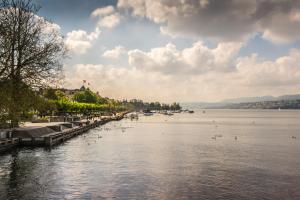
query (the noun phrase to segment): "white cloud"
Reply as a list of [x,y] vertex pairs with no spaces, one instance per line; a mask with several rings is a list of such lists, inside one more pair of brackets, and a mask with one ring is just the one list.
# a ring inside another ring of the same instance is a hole
[[292,49],[289,54],[289,55],[277,58],[275,61],[268,61],[259,59],[258,55],[254,54],[250,56],[237,59],[237,69],[240,75],[243,79],[242,83],[246,85],[266,87],[264,86],[272,86],[276,87],[285,85],[292,86],[295,84],[300,84],[300,51],[296,49]]
[[126,53],[126,49],[122,46],[116,46],[116,47],[110,50],[105,51],[102,55],[102,57],[109,59],[116,59],[120,58],[121,55],[125,53]]
[[98,38],[101,32],[99,28],[96,28],[95,31],[88,34],[86,31],[82,30],[74,30],[68,33],[67,34],[65,41],[66,46],[73,52],[77,54],[85,54],[90,47],[91,49],[92,43],[92,42]]
[[51,22],[42,17],[38,16],[39,15],[34,15],[34,20],[35,20],[41,23],[38,24],[41,25],[41,36],[43,39],[44,40],[49,42],[54,39],[55,39],[60,42],[63,42],[63,39],[61,35],[61,27],[57,24],[53,22]]
[[[157,95],[161,94],[159,85],[153,85],[153,83],[163,85],[169,83],[162,76],[158,76],[154,73],[148,75],[138,70],[130,68],[123,67],[99,65],[85,64],[80,64],[72,66],[73,72],[66,76],[67,87],[78,87],[82,84],[82,80],[87,80],[91,83],[91,88],[96,91],[99,91],[102,96],[115,97],[113,98],[122,99],[127,98],[127,99],[140,97],[146,99],[157,99]],[[145,91],[149,91],[146,98],[145,95]],[[167,98],[164,94],[162,98]]]
[[91,13],[91,17],[96,18],[98,18],[98,21],[97,26],[99,27],[112,28],[116,26],[120,23],[121,19],[121,17],[119,13],[117,12],[113,6],[105,6],[107,7],[98,8]]
[[103,27],[108,28],[112,28],[116,26],[120,23],[121,16],[120,15],[115,9],[113,6],[108,6],[104,7],[95,9],[91,14],[91,17],[95,18],[99,18],[94,32],[88,33],[84,30],[74,30],[68,33],[67,34],[65,41],[65,43],[69,49],[73,52],[77,54],[84,54],[88,51],[87,50],[91,48],[94,41],[98,39],[101,33],[100,28]]
[[113,6],[105,6],[107,7],[98,8],[94,10],[91,14],[92,17],[100,17],[105,16],[111,14],[115,12],[115,10]]
[[166,34],[173,36],[203,37],[215,39],[219,41],[242,41],[246,39],[250,36],[258,32],[263,34],[263,37],[276,43],[291,42],[300,39],[300,19],[299,15],[300,9],[300,1],[280,0],[282,1],[268,0],[254,0],[248,1],[228,0],[224,1],[206,0],[152,0],[118,0],[118,8],[121,10],[129,10],[133,16],[145,17],[161,25],[161,31]]
[[150,52],[144,52],[140,50],[132,50],[128,52],[129,60],[129,64],[132,66],[142,70],[148,71],[152,71],[161,72],[167,74],[173,73],[177,73],[182,71],[185,70],[184,66],[181,66],[181,56],[179,51],[177,50],[175,45],[171,44],[167,44],[165,47],[161,47],[152,49],[151,50]]
[[236,58],[237,52],[241,45],[237,43],[222,43],[214,48],[209,48],[199,41],[191,47],[179,51],[174,44],[169,44],[163,47],[155,48],[147,52],[136,50],[129,51],[129,67],[105,65],[80,64],[73,66],[71,71],[67,75],[67,81],[71,87],[80,86],[82,80],[88,80],[91,84],[92,89],[99,91],[102,95],[120,99],[141,98],[150,101],[156,100],[169,102],[174,101],[217,101],[225,98],[247,96],[278,95],[293,93],[297,93],[300,86],[300,50],[292,49],[288,55],[280,57],[275,60],[266,60],[254,54],[250,56]]
[[61,29],[61,28],[58,24],[54,23],[52,23],[43,19],[44,23],[45,21],[43,28],[42,26],[42,30],[45,34],[52,33],[60,33]]
[[113,13],[115,14],[108,15],[103,17],[99,20],[98,25],[100,27],[112,28],[116,26],[120,23],[121,18],[119,14],[117,13]]
[[[273,95],[278,95],[299,92],[300,84],[300,50],[293,49],[286,55],[273,60],[267,60],[255,54],[239,58],[239,52],[242,46],[241,41],[253,34],[259,32],[264,38],[276,43],[292,42],[300,37],[300,18],[298,4],[291,1],[267,1],[263,0],[257,1],[242,1],[232,0],[224,1],[202,0],[193,1],[187,0],[119,0],[117,12],[113,6],[96,9],[90,16],[97,17],[98,21],[97,27],[112,28],[120,23],[122,9],[128,9],[133,16],[145,17],[161,25],[161,30],[168,34],[175,36],[179,35],[212,38],[220,41],[216,46],[210,47],[200,40],[189,47],[182,49],[171,43],[148,50],[133,49],[128,51],[123,46],[117,46],[104,52],[101,57],[108,59],[118,59],[127,52],[129,66],[122,66],[83,64],[74,65],[67,76],[68,87],[80,87],[82,80],[88,80],[91,84],[92,89],[99,91],[102,95],[121,99],[126,98],[140,98],[153,101],[216,101],[231,97]],[[67,34],[66,42],[76,53],[85,53],[91,46],[93,41],[97,39],[100,33],[99,29],[91,33],[81,30],[73,31]]]
[[161,72],[167,74],[197,74],[206,73],[212,71],[230,71],[234,69],[234,64],[233,62],[242,44],[238,43],[221,43],[215,48],[209,48],[205,46],[202,42],[196,42],[192,47],[184,49],[181,51],[178,50],[175,45],[169,43],[165,47],[161,47],[152,49],[148,52],[144,52],[139,50],[132,50],[128,52],[129,60],[129,64],[134,67],[145,70],[152,71],[156,71]]

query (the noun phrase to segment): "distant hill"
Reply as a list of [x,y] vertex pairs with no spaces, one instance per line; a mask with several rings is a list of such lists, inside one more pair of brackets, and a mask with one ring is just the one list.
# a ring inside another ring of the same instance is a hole
[[273,101],[277,98],[276,97],[270,96],[262,96],[260,97],[244,97],[238,98],[226,99],[221,102],[228,104],[229,103],[239,103],[254,102],[269,101]]
[[300,94],[296,94],[294,95],[284,95],[276,97],[272,96],[250,97],[235,98],[229,99],[224,100],[220,102],[211,103],[207,102],[180,103],[181,104],[183,108],[192,109],[202,109],[206,108],[211,109],[213,108],[220,109],[226,108],[231,109],[276,109],[280,108],[285,109],[300,109]]
[[229,104],[218,108],[233,109],[300,109],[300,101],[299,99],[297,100],[285,100],[269,101],[253,102],[241,103]]
[[297,94],[293,95],[285,95],[276,97],[272,96],[268,96],[254,97],[245,97],[229,99],[223,100],[222,102],[227,104],[228,103],[245,103],[256,102],[269,101],[273,101],[290,100],[296,100],[300,99],[300,94]]
[[228,103],[222,103],[224,102],[217,103],[201,102],[188,102],[184,103],[180,103],[180,105],[181,105],[183,109],[195,109],[212,108],[219,108],[224,107],[230,104]]

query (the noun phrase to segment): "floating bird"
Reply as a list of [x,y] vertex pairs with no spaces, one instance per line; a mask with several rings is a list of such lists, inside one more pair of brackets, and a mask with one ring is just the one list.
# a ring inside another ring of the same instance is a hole
[[211,138],[215,140],[216,140],[216,136],[215,136],[213,137]]
[[237,136],[235,136],[235,140],[237,140]]
[[292,136],[292,139],[296,139],[296,136]]

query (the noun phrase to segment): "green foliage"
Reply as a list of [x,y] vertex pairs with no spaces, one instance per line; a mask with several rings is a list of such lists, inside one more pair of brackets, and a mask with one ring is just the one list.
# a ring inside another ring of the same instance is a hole
[[35,106],[36,110],[37,110],[39,115],[42,116],[46,116],[53,115],[53,113],[57,111],[57,109],[56,105],[55,100],[47,100],[42,97],[39,97],[39,98],[36,105]]
[[58,95],[55,93],[58,91],[52,88],[48,88],[44,90],[43,95],[46,99],[53,100],[58,100]]
[[181,109],[181,105],[180,107],[179,103],[174,102],[174,103],[170,105],[170,110],[180,110]]
[[111,99],[105,98],[103,98],[99,95],[93,92],[88,88],[83,91],[80,91],[74,94],[73,99],[74,101],[82,103],[87,103],[104,104],[108,104],[110,100]]
[[69,99],[67,95],[63,92],[59,90],[56,90],[55,95],[56,93],[57,99],[58,100],[68,101]]
[[86,90],[75,93],[73,97],[73,100],[81,103],[97,103],[98,99],[98,96],[89,89],[86,89]]
[[59,101],[55,101],[58,111],[58,112],[63,113],[81,113],[85,114],[99,112],[111,111],[112,112],[119,111],[123,111],[127,108],[121,105],[105,104],[84,103],[76,102],[72,102],[68,101],[58,100]]
[[19,120],[23,117],[25,113],[27,113],[33,109],[33,108],[36,104],[39,95],[28,86],[25,83],[21,82],[17,84],[13,81],[6,80],[8,81],[1,82],[0,87],[0,120],[3,122],[8,120],[11,121],[11,126],[14,127],[18,125]]
[[170,105],[168,104],[162,104],[158,102],[149,102],[151,103],[144,102],[141,100],[135,99],[133,99],[128,102],[129,101],[125,100],[121,103],[127,107],[127,108],[137,110],[179,110],[181,109],[181,105],[180,107],[179,103],[174,103]]

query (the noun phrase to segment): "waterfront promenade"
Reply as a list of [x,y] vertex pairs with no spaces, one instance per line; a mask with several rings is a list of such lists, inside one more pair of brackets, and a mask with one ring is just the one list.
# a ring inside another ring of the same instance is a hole
[[95,118],[91,120],[86,119],[77,121],[69,122],[40,123],[33,123],[25,124],[25,126],[8,131],[6,134],[11,136],[8,138],[0,139],[0,153],[5,152],[13,148],[25,146],[29,146],[34,147],[38,146],[43,147],[50,147],[61,143],[69,139],[82,134],[89,130],[97,127],[107,123],[113,121],[121,120],[127,112],[123,112],[117,114],[113,116],[107,116]]

